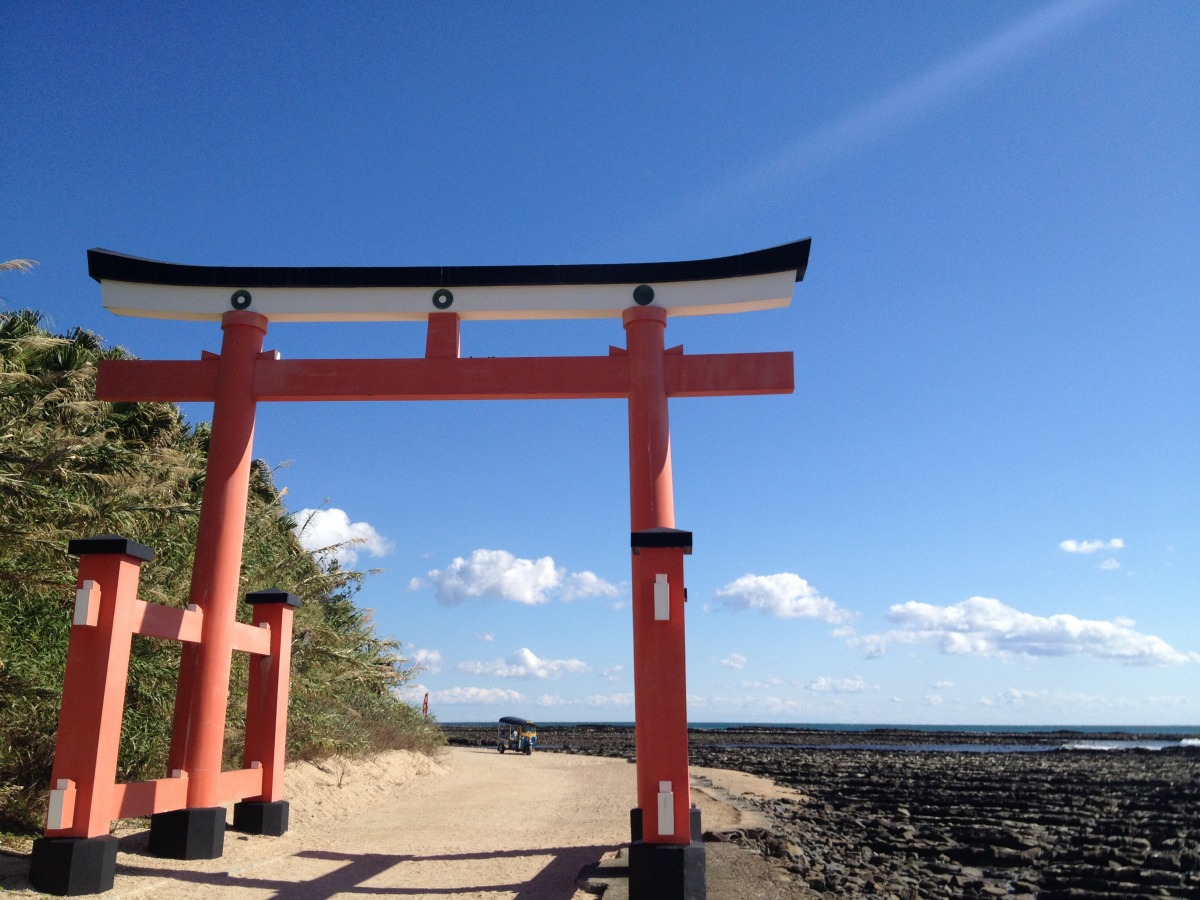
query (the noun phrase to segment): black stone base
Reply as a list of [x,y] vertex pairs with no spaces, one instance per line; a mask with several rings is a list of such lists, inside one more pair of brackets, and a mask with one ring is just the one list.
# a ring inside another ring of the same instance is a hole
[[75,896],[105,892],[113,889],[118,842],[111,834],[92,838],[39,838],[33,844],[29,876],[30,884],[40,892],[60,896]]
[[690,810],[690,843],[685,845],[663,844],[651,844],[643,842],[643,811],[639,806],[630,810],[631,842],[629,849],[629,900],[706,900],[706,870],[705,849],[702,840],[701,810],[693,805]]
[[289,803],[285,801],[266,802],[244,801],[234,804],[232,829],[240,832],[272,836],[281,836],[289,830]]
[[149,854],[159,857],[184,860],[199,859],[214,859],[222,857],[225,827],[225,809],[221,807],[207,808],[190,808],[154,814],[151,818],[149,841]]
[[706,900],[706,864],[704,844],[696,839],[685,845],[632,843],[629,849],[629,900]]

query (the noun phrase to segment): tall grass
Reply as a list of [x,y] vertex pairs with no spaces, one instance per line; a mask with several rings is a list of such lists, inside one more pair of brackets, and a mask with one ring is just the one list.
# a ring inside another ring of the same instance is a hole
[[[208,440],[207,426],[190,427],[174,404],[106,403],[94,400],[96,362],[102,358],[127,356],[122,349],[105,350],[97,337],[80,329],[61,336],[46,331],[37,312],[0,313],[0,829],[35,831],[43,824],[53,757],[77,562],[66,553],[70,539],[114,532],[153,547],[156,559],[143,567],[139,595],[146,601],[178,606],[186,605]],[[288,749],[289,758],[316,758],[402,748],[430,751],[444,742],[441,732],[395,694],[416,672],[400,655],[398,641],[377,634],[367,613],[353,603],[363,574],[320,565],[299,546],[268,467],[256,463],[252,475],[240,594],[275,586],[301,596],[303,604],[295,615]],[[119,759],[119,781],[133,781],[164,776],[181,647],[178,643],[138,637],[133,640]],[[246,657],[235,653],[226,743],[230,765],[240,760],[245,715]],[[249,621],[249,608],[240,601],[239,619]]]

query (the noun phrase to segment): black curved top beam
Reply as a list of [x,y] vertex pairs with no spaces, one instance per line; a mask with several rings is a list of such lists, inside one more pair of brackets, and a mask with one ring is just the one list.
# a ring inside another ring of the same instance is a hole
[[619,284],[713,280],[794,271],[797,283],[803,279],[808,263],[811,238],[761,250],[716,258],[669,262],[548,265],[475,266],[293,267],[199,266],[146,259],[97,248],[88,251],[88,271],[93,280],[159,285],[243,288],[268,287],[311,288],[342,287],[452,287]]
[[101,284],[103,304],[116,314],[160,318],[214,320],[230,310],[250,310],[276,321],[368,321],[424,319],[433,312],[453,312],[466,319],[618,317],[629,306],[657,304],[675,316],[712,314],[776,308],[790,304],[794,283],[803,279],[809,258],[810,238],[767,249],[711,259],[644,263],[498,266],[334,267],[228,267],[185,265],[138,258],[101,249],[88,250],[89,275]]

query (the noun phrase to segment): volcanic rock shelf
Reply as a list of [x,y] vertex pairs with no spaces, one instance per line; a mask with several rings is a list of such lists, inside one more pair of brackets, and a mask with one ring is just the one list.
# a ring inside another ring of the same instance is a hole
[[[1000,897],[1015,894],[1054,900],[1081,898],[1200,898],[1200,747],[1178,747],[1153,751],[1058,749],[1086,736],[1068,732],[1008,733],[929,732],[889,729],[855,732],[753,727],[691,730],[691,763],[750,772],[797,789],[807,800],[756,801],[773,826],[709,837],[736,841],[776,860],[811,889],[837,896],[896,898]],[[634,730],[624,726],[582,725],[539,729],[541,750],[634,758]],[[495,740],[488,728],[449,727],[451,743],[488,744]],[[1089,742],[1129,736],[1088,734]]]

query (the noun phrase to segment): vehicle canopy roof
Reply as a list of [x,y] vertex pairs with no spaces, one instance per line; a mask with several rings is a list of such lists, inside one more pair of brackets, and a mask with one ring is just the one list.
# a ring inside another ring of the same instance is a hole
[[521,718],[509,716],[499,718],[499,723],[524,726],[532,726],[536,724],[532,721]]

